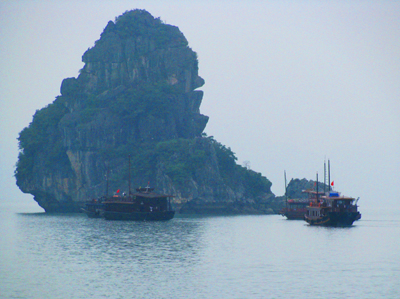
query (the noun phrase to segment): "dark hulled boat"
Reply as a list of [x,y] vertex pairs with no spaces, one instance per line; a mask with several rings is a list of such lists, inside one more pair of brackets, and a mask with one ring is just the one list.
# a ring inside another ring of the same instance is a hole
[[[287,191],[286,170],[284,173],[285,184],[285,188],[286,206],[281,210],[279,214],[285,217],[289,220],[304,220],[304,217],[307,211],[307,207],[311,201],[315,200],[317,194],[318,193],[313,190],[303,190],[302,193],[307,193],[309,198],[288,199]],[[325,193],[319,193],[322,195]]]
[[86,213],[89,218],[99,218],[103,217],[104,211],[104,207],[103,198],[99,199],[92,199],[92,200],[85,203],[85,207],[81,209],[84,213]]
[[[287,200],[286,205],[286,207],[281,210],[280,214],[285,217],[289,220],[304,220],[304,217],[307,212],[307,207],[309,203],[315,200],[317,196],[317,192],[312,190],[303,190],[302,193],[307,193],[308,195],[308,199],[291,199]],[[325,193],[321,192],[320,191],[319,195],[323,195]]]
[[307,208],[307,212],[305,216],[305,221],[311,225],[330,226],[350,226],[357,220],[361,219],[361,215],[358,210],[357,201],[359,200],[351,197],[341,196],[340,193],[330,191],[326,195],[321,197],[318,201],[312,202],[310,204]]
[[[310,204],[307,208],[307,212],[304,217],[304,220],[311,225],[324,226],[332,226],[336,227],[341,226],[352,226],[354,222],[362,218],[357,205],[358,200],[352,197],[342,196],[339,192],[328,190],[323,196],[319,196],[318,189],[318,172],[317,174],[317,196],[315,200],[310,202]],[[328,159],[328,165],[329,183],[330,181],[330,162]],[[329,185],[333,186],[333,182]]]
[[121,194],[119,188],[113,197],[108,197],[108,170],[107,168],[106,196],[102,197],[99,201],[95,200],[86,203],[85,208],[81,209],[91,218],[98,218],[102,217],[108,220],[126,220],[149,221],[158,221],[169,220],[173,218],[175,214],[171,206],[171,201],[172,195],[160,194],[153,192],[154,188],[147,187],[143,188],[140,187],[136,189],[136,193],[131,192],[130,166],[131,166],[129,154],[129,191],[127,196],[125,193]]
[[306,212],[306,208],[309,203],[309,201],[304,199],[291,199],[287,201],[286,207],[281,210],[280,214],[285,217],[289,220],[303,220]]
[[170,201],[173,195],[159,194],[152,191],[155,189],[148,187],[135,189],[137,192],[127,196],[120,196],[116,195],[108,199],[104,203],[104,218],[108,220],[126,220],[149,221],[158,221],[169,220],[174,217],[175,213],[172,209]]
[[[361,214],[358,210],[357,202],[359,198],[357,200],[353,197],[343,196],[338,192],[332,191],[330,186],[328,191],[324,192],[324,196],[319,196],[318,189],[318,172],[317,175],[317,196],[315,200],[311,201],[309,206],[307,206],[307,212],[304,216],[304,220],[310,225],[329,226],[349,226],[353,225],[354,221],[361,219]],[[328,159],[328,174],[329,178],[328,182],[330,182],[330,162]],[[326,178],[326,163],[324,163],[324,181]],[[333,186],[333,181],[330,185]]]

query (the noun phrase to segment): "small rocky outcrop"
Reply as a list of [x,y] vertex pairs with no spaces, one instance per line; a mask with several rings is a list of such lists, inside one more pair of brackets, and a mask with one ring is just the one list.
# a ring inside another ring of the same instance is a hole
[[[289,199],[305,199],[310,198],[308,194],[301,191],[310,190],[317,190],[317,185],[316,181],[304,179],[291,179],[288,185],[287,186],[286,194]],[[318,190],[319,192],[323,192],[324,190],[328,191],[330,186],[326,185],[324,187],[324,183],[320,182],[318,182]]]

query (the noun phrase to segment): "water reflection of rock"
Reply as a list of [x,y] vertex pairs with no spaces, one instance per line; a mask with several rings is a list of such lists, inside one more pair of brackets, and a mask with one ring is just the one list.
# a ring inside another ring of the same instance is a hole
[[90,229],[86,231],[85,242],[83,250],[88,250],[93,257],[97,259],[99,254],[102,260],[108,264],[119,263],[132,263],[142,267],[157,267],[162,264],[175,264],[179,267],[199,262],[200,258],[200,252],[204,246],[201,242],[204,229],[205,218],[176,218],[167,222],[137,222],[115,221],[104,221],[100,219],[87,219],[88,222],[92,222],[95,229]]

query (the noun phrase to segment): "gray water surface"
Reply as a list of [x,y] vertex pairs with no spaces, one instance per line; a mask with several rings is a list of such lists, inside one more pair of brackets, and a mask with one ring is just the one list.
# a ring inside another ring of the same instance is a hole
[[179,215],[169,222],[141,222],[107,221],[103,219],[90,219],[81,214],[63,215],[49,215],[42,213],[13,213],[1,211],[0,218],[0,298],[400,298],[400,212],[384,215],[377,213],[364,213],[362,219],[349,228],[332,228],[310,227],[303,221],[289,221],[277,215],[267,216],[193,217]]

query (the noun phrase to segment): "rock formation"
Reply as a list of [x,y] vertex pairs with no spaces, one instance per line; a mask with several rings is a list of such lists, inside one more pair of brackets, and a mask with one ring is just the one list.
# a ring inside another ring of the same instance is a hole
[[[288,198],[293,199],[306,199],[310,196],[306,193],[301,192],[305,190],[316,190],[316,181],[304,179],[291,179],[287,187],[287,194]],[[323,192],[324,190],[328,191],[330,187],[326,184],[324,188],[324,183],[320,182],[318,182],[318,190],[319,192]]]
[[[47,212],[77,212],[86,200],[99,197],[107,193],[110,195],[118,189],[128,193],[129,177],[132,188],[145,185],[149,182],[159,192],[173,194],[175,207],[182,212],[197,213],[213,212],[218,213],[269,213],[280,204],[270,190],[271,183],[260,174],[237,165],[235,154],[229,149],[203,132],[209,118],[199,112],[204,92],[197,90],[205,82],[198,74],[198,62],[196,53],[189,47],[186,39],[177,27],[165,24],[144,10],[129,11],[109,22],[95,45],[84,53],[82,59],[85,64],[77,78],[65,78],[61,85],[61,93],[52,104],[36,112],[30,125],[21,132],[19,138],[20,153],[15,173],[17,184],[23,192],[32,194],[37,202]],[[128,158],[132,166],[128,168]]]

